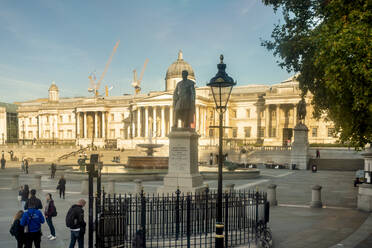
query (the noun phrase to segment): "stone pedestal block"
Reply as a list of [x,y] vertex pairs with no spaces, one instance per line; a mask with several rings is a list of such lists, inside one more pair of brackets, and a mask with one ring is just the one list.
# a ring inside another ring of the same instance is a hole
[[35,174],[34,179],[33,189],[38,190],[42,189],[41,188],[41,175],[36,175]]
[[308,167],[308,162],[309,158],[308,153],[308,131],[309,131],[305,124],[300,123],[295,126],[294,131],[294,142],[292,143],[291,158],[291,164],[296,164],[296,168],[306,170]]
[[357,208],[363,211],[370,212],[372,212],[372,184],[360,184],[359,186],[358,195]]
[[316,185],[312,187],[312,200],[310,206],[310,207],[315,208],[321,208],[322,206],[321,195],[321,191],[322,187],[320,185]]
[[169,159],[168,174],[164,178],[164,185],[158,189],[158,193],[174,193],[178,187],[180,191],[184,193],[191,193],[202,192],[205,188],[203,185],[203,179],[199,172],[198,167],[198,135],[193,128],[172,128],[172,131],[169,135]]
[[12,179],[11,189],[15,190],[19,189],[19,175],[14,175],[13,174]]
[[115,192],[115,180],[112,179],[108,181],[108,186],[107,193],[110,194],[114,194]]
[[143,189],[143,187],[142,180],[138,179],[135,179],[134,181],[136,185],[135,186],[135,192],[136,194],[140,194]]
[[88,194],[89,192],[89,183],[88,179],[83,179],[81,182],[81,194]]
[[274,184],[270,184],[268,187],[267,192],[267,198],[270,204],[270,206],[275,206],[279,203],[277,203],[276,194],[276,189],[277,185]]

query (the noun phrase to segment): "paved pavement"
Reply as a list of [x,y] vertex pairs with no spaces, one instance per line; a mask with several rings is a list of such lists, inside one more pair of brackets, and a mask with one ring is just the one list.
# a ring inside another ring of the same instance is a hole
[[[247,180],[225,180],[224,184],[234,183],[236,188],[240,190],[257,189],[266,190],[268,184],[273,183],[277,184],[277,197],[279,206],[271,208],[270,217],[270,226],[273,233],[274,247],[285,248],[309,247],[320,248],[340,244],[356,231],[363,223],[367,222],[368,214],[356,210],[356,203],[357,189],[352,185],[353,172],[321,171],[314,173],[307,171],[273,170],[263,169],[260,178]],[[64,220],[68,208],[80,198],[88,198],[80,193],[80,181],[71,181],[67,179],[67,196],[65,201],[54,194],[58,178],[50,180],[46,174],[42,178],[42,191],[37,193],[43,201],[45,193],[50,192],[54,195],[58,213],[54,221],[56,227],[57,239],[49,242],[45,237],[49,232],[47,225],[43,225],[43,232],[42,247],[59,248],[68,247],[69,239],[69,232],[65,225]],[[17,200],[17,192],[9,189],[11,180],[8,175],[17,170],[13,168],[0,172],[0,247],[15,247],[15,241],[9,234],[10,223],[14,214],[20,206]],[[308,207],[311,200],[311,186],[317,184],[322,185],[322,197],[324,208],[320,209],[312,209]],[[372,233],[371,228],[365,230],[361,228],[363,235],[357,236],[349,242],[355,242],[358,248],[371,247],[372,237],[368,232]],[[116,184],[116,191],[123,193],[134,192],[135,186],[132,182],[122,182]],[[155,192],[157,187],[161,185],[160,181],[144,182],[144,191],[149,192]],[[20,184],[32,184],[33,175],[21,175]],[[47,173],[47,167],[34,166],[30,173]],[[206,181],[212,189],[217,187],[217,181]],[[340,247],[353,247],[351,246],[336,246]]]

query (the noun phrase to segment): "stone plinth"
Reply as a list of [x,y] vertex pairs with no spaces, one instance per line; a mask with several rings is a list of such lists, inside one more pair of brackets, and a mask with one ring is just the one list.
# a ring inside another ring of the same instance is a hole
[[294,142],[292,143],[291,158],[291,164],[296,164],[296,168],[306,170],[308,167],[308,159],[309,161],[308,152],[308,129],[305,124],[300,123],[295,126],[294,131]]
[[185,193],[190,192],[192,193],[204,191],[203,180],[198,169],[198,135],[193,128],[172,128],[172,131],[169,135],[169,161],[168,174],[164,178],[164,185],[158,189],[158,193],[170,193],[175,192],[178,187],[180,191]]
[[357,207],[360,210],[368,212],[372,212],[372,184],[361,184],[359,185]]
[[312,187],[312,200],[310,204],[310,207],[313,208],[322,208],[321,193],[321,189],[323,188],[319,185],[316,185]]
[[168,167],[168,157],[162,157],[144,156],[129,156],[128,158],[127,167],[126,165],[127,168],[146,169],[167,169]]
[[270,206],[275,206],[279,203],[277,203],[276,194],[276,189],[277,185],[273,184],[271,184],[268,186],[267,193],[267,198],[270,203]]

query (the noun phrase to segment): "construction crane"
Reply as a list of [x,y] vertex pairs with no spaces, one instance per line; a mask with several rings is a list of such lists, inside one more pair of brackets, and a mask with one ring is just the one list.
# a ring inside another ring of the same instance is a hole
[[139,94],[141,90],[140,84],[141,84],[145,69],[146,69],[147,64],[149,60],[150,59],[146,59],[139,78],[137,81],[137,71],[135,70],[133,70],[133,81],[131,85],[133,86],[135,90],[135,94]]
[[117,49],[120,42],[120,39],[115,45],[111,54],[107,62],[104,70],[101,76],[97,82],[96,83],[96,78],[95,73],[91,73],[88,77],[90,81],[90,88],[88,88],[88,92],[93,92],[95,97],[98,97],[98,92],[101,83],[106,74],[111,62],[114,55]]
[[110,92],[113,88],[113,86],[110,87],[106,86],[105,87],[105,96],[108,97],[109,95],[109,90]]

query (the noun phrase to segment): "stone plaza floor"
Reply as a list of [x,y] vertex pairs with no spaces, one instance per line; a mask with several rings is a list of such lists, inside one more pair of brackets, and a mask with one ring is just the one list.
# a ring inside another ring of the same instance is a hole
[[[356,209],[357,189],[353,187],[352,180],[355,172],[321,171],[314,173],[310,171],[262,169],[260,178],[245,180],[225,180],[224,184],[235,184],[235,189],[240,190],[256,189],[261,190],[266,190],[268,185],[272,183],[277,184],[277,199],[279,205],[270,209],[270,221],[269,225],[273,233],[274,247],[285,248],[294,248],[311,247],[318,248],[335,246],[336,247],[372,247],[371,228],[370,235],[350,246],[343,245],[342,242],[357,230],[369,217],[368,213],[361,212]],[[70,234],[65,225],[65,218],[68,208],[80,198],[87,199],[87,195],[80,195],[81,181],[73,181],[67,178],[66,199],[60,199],[55,192],[59,175],[54,179],[49,179],[47,166],[33,166],[29,175],[21,175],[19,183],[32,185],[33,178],[32,174],[39,173],[43,174],[42,179],[42,191],[38,191],[38,197],[45,202],[45,194],[49,192],[53,194],[58,213],[58,216],[53,219],[56,229],[57,240],[50,241],[45,238],[49,233],[47,223],[43,225],[42,247],[59,248],[68,247]],[[0,171],[0,248],[15,247],[15,239],[9,235],[10,224],[14,215],[20,206],[17,200],[18,191],[10,190],[11,176],[19,169],[13,168]],[[320,209],[308,208],[311,200],[311,187],[316,184],[322,185],[322,199],[324,207]],[[122,193],[134,192],[136,185],[132,182],[116,182],[116,193]],[[157,187],[162,186],[162,181],[148,181],[143,183],[145,192],[156,192]],[[204,181],[212,189],[217,187],[217,181],[213,180]],[[85,211],[85,220],[89,216],[86,204]]]

